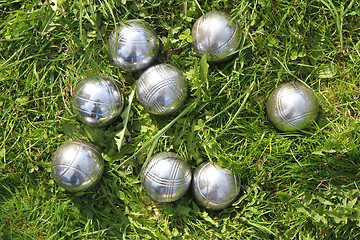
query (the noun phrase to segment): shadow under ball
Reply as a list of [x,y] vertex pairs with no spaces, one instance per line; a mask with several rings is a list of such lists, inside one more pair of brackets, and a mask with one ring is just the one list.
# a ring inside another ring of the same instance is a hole
[[301,82],[296,81],[294,82],[288,82],[282,84],[271,93],[268,99],[266,107],[269,121],[279,130],[284,132],[295,131],[309,127],[317,118],[319,111],[319,103],[316,96],[312,90]]
[[59,147],[53,155],[51,167],[53,176],[56,183],[65,189],[73,192],[85,190],[94,185],[100,180],[103,172],[103,159],[100,153],[95,146],[89,143],[81,141],[70,141]]
[[76,114],[80,120],[86,124],[101,127],[110,124],[121,113],[123,106],[123,98],[122,94],[117,85],[112,79],[102,76],[92,76],[86,78],[78,83],[75,88],[74,93],[71,100],[73,109]]
[[189,166],[187,162],[175,153],[169,152],[162,152],[153,156],[144,170],[141,176],[141,180],[142,186],[147,194],[154,200],[160,202],[172,202],[177,200],[181,198],[186,192],[190,186],[191,182],[191,171]]
[[229,169],[222,168],[218,163],[212,163],[208,161],[198,166],[195,170],[193,176],[192,188],[194,197],[197,202],[201,205],[209,209],[214,210],[220,210],[224,209],[232,204],[236,199],[239,194],[240,190],[240,180],[238,176],[231,173]]
[[206,54],[209,61],[223,61],[228,60],[235,51],[239,48],[241,39],[241,32],[239,28],[239,25],[236,20],[232,20],[231,16],[223,12],[217,11],[212,11],[200,17],[195,23],[192,30],[193,43],[194,49],[198,54],[202,55]]
[[145,70],[138,80],[136,86],[136,92],[137,98],[141,105],[148,111],[153,114],[160,115],[165,115],[170,114],[178,110],[184,103],[188,94],[188,88],[187,83],[181,71],[169,64],[157,64],[159,65],[152,66]]
[[117,26],[110,35],[108,43],[109,47],[109,52],[112,59],[117,66],[124,69],[131,70],[138,70],[143,69],[150,65],[157,56],[159,48],[159,39],[154,30],[149,24],[143,21],[133,20],[129,20]]

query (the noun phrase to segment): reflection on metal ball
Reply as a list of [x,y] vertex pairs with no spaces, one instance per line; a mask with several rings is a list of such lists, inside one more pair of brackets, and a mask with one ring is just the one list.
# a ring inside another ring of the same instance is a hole
[[181,107],[185,101],[188,93],[188,88],[187,83],[181,71],[169,64],[159,64],[146,69],[137,81],[136,94],[139,101],[147,111],[153,114],[160,115],[165,115],[173,113]]
[[143,69],[150,65],[156,57],[158,53],[159,47],[159,40],[153,28],[147,23],[143,21],[133,20],[129,20],[115,27],[109,38],[109,49],[110,55],[116,65],[124,69],[132,70],[136,70]]
[[233,20],[231,16],[223,12],[217,11],[212,11],[200,17],[195,23],[192,30],[193,42],[194,49],[197,53],[201,55],[206,54],[209,61],[223,61],[229,59],[233,53],[237,50],[240,45],[241,37],[241,32],[239,28],[239,25],[236,20]]
[[95,146],[89,143],[81,141],[70,141],[59,147],[53,156],[51,167],[53,177],[58,184],[65,189],[72,192],[85,190],[97,183],[101,177],[103,170],[103,158]]
[[284,131],[295,131],[309,127],[317,118],[319,111],[319,103],[316,96],[313,91],[301,82],[296,81],[282,84],[271,93],[268,99],[266,107],[267,107],[267,114],[269,121],[279,130]]
[[223,169],[218,163],[205,162],[196,168],[194,172],[192,186],[193,194],[197,202],[201,205],[209,209],[214,210],[221,210],[231,205],[238,195],[240,191],[240,180],[238,176],[231,173],[230,169]]
[[72,106],[74,111],[77,115],[80,120],[85,123],[90,125],[97,126],[101,127],[111,123],[116,117],[120,114],[123,107],[123,98],[122,94],[117,85],[114,81],[109,78],[101,76],[92,76],[86,78],[78,83],[74,91],[72,98]]
[[174,153],[170,152],[162,152],[153,156],[144,170],[141,176],[141,182],[144,189],[147,194],[154,200],[160,202],[172,202],[177,200],[183,196],[186,192],[190,186],[191,180],[191,171],[189,166],[187,162],[179,156]]

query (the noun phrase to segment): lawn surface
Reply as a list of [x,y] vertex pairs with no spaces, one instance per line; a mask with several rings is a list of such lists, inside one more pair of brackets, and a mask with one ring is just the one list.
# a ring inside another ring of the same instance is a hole
[[[147,239],[360,239],[360,212],[359,149],[360,111],[360,5],[358,1],[324,0],[266,1],[262,0],[218,1],[143,0],[139,1],[115,0],[90,1],[0,0],[0,239],[99,239],[104,238]],[[161,46],[157,62],[173,64],[185,73],[190,89],[190,95],[184,107],[176,114],[166,117],[158,117],[148,114],[135,100],[129,101],[134,89],[134,84],[141,72],[127,72],[113,66],[109,58],[106,45],[109,35],[116,23],[129,19],[142,19],[151,24],[161,39]],[[240,175],[242,182],[241,196],[232,206],[222,211],[209,211],[196,204],[189,193],[175,203],[155,204],[142,190],[138,177],[144,162],[153,154],[161,151],[173,151],[185,158],[193,169],[206,160],[216,161]],[[85,140],[94,143],[101,151],[105,160],[104,176],[96,187],[82,193],[69,193],[57,186],[51,175],[51,156],[60,145],[69,140]],[[80,123],[72,112],[70,100],[74,88],[81,79],[96,74],[112,77],[123,90],[126,104],[122,115],[110,126],[103,128],[93,128]],[[272,90],[281,83],[300,79],[312,88],[320,101],[321,111],[315,125],[305,130],[292,133],[281,133],[270,124],[265,113],[266,100]],[[212,10],[221,10],[229,13],[238,21],[242,29],[243,39],[240,51],[229,61],[220,64],[208,63],[192,50],[190,32],[197,18]]]

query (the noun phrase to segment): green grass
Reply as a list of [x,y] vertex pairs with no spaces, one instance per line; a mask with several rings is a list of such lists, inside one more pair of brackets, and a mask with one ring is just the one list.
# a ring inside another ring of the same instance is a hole
[[[322,0],[271,1],[257,0],[227,1],[171,1],[159,0],[126,1],[104,0],[42,1],[0,0],[0,239],[145,239],[360,239],[359,167],[360,125],[360,5],[358,1]],[[107,39],[116,22],[136,18],[143,19],[153,25],[162,41],[158,62],[170,63],[182,70],[186,76],[191,90],[187,103],[177,114],[165,118],[150,115],[134,100],[115,123],[105,128],[92,128],[79,123],[72,112],[69,100],[77,82],[87,76],[101,74],[115,79],[124,91],[126,103],[133,92],[133,86],[141,72],[129,73],[114,67],[109,59],[106,47]],[[185,158],[193,169],[202,162],[208,160],[216,161],[240,175],[243,183],[241,196],[231,207],[219,212],[206,210],[195,203],[190,193],[175,203],[155,204],[142,190],[138,177],[144,164],[152,153],[166,150],[176,152]],[[96,187],[81,193],[67,193],[53,182],[50,167],[52,154],[62,143],[72,139],[80,139],[92,142],[100,148],[105,159],[105,171],[102,179]],[[294,133],[277,132],[265,117],[265,102],[270,93],[278,84],[296,79],[302,81],[313,88],[321,103],[321,113],[314,127]],[[211,10],[223,10],[235,17],[242,27],[244,40],[241,50],[229,61],[219,64],[208,63],[196,56],[189,41],[189,31],[198,17]]]

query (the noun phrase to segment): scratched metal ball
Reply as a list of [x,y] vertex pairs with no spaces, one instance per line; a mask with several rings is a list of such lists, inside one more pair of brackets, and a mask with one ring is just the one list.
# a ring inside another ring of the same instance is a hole
[[93,144],[82,141],[71,141],[64,144],[57,149],[53,156],[51,165],[52,173],[56,183],[65,189],[72,192],[85,190],[94,185],[100,180],[103,170],[103,159],[100,153]]
[[189,166],[187,162],[175,153],[169,152],[162,152],[153,156],[144,170],[141,176],[141,182],[144,189],[147,194],[154,200],[160,202],[172,202],[177,200],[183,196],[186,192],[190,186],[191,182],[191,171]]
[[198,166],[195,170],[193,176],[192,189],[195,200],[201,205],[209,209],[214,210],[221,210],[231,205],[238,195],[240,191],[240,180],[238,176],[231,173],[229,169],[222,168],[218,163],[212,163],[208,161]]
[[152,66],[145,70],[138,80],[136,90],[136,94],[139,101],[146,110],[153,114],[160,115],[165,115],[170,114],[178,110],[184,103],[188,94],[188,87],[185,78],[180,70],[173,66],[168,64],[157,64],[159,65]]
[[317,118],[319,111],[319,103],[316,96],[312,90],[301,82],[296,81],[294,82],[289,82],[282,84],[271,93],[268,99],[266,107],[268,119],[278,130],[286,132],[289,131],[295,131],[309,127]]
[[116,65],[124,69],[131,70],[136,70],[143,69],[151,64],[156,57],[158,53],[159,47],[159,39],[154,30],[149,24],[143,21],[134,20],[130,20],[118,25],[115,29],[114,29],[109,38],[109,52],[112,59]]
[[212,11],[200,17],[195,23],[192,30],[193,43],[194,49],[198,54],[202,55],[206,54],[209,61],[223,61],[228,60],[235,51],[239,48],[241,39],[241,33],[239,25],[237,21],[232,19],[232,17],[226,13],[218,11]]
[[123,107],[123,98],[122,94],[117,85],[112,79],[106,77],[100,76],[92,76],[84,79],[78,83],[75,89],[71,100],[73,109],[76,114],[81,121],[87,124],[100,127],[104,126],[111,123],[120,114]]

